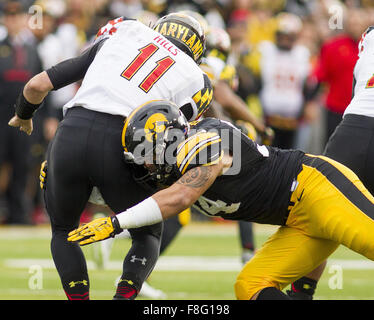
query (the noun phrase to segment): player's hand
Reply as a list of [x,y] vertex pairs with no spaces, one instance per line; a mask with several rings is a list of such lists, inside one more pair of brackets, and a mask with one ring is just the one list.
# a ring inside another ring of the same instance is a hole
[[272,143],[274,139],[274,134],[275,136],[273,129],[269,127],[266,127],[264,131],[260,133],[262,144],[270,146]]
[[72,231],[68,235],[68,241],[73,242],[78,242],[82,246],[96,242],[104,240],[108,238],[113,237],[117,234],[121,233],[123,230],[120,226],[117,218],[118,217],[114,216],[112,217],[98,218]]
[[16,115],[8,122],[9,127],[10,126],[15,127],[19,127],[21,131],[23,131],[30,136],[33,130],[33,123],[32,119],[23,120]]

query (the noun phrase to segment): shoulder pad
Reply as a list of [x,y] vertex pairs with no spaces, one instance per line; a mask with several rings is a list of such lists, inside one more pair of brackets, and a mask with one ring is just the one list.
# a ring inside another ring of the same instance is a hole
[[358,48],[359,50],[359,57],[363,51],[368,51],[372,52],[373,50],[373,44],[372,44],[374,36],[373,37],[373,33],[370,34],[370,36],[368,36],[371,31],[374,30],[374,28],[373,26],[369,26],[363,34],[362,33],[361,39],[359,42]]
[[134,20],[135,22],[135,19],[131,19],[123,17],[119,17],[108,22],[105,26],[101,27],[96,35],[95,42],[99,41],[104,38],[107,38],[113,35],[117,30],[120,24],[125,21],[130,20]]
[[207,166],[215,164],[219,162],[223,155],[221,143],[222,141],[220,136],[215,132],[199,131],[178,145],[177,152],[177,166],[181,174],[183,174],[187,171],[195,167],[200,166]]
[[189,122],[191,129],[195,128],[202,120],[203,119],[199,119],[197,120],[191,121]]
[[198,119],[209,107],[213,97],[213,89],[210,81],[207,75],[205,73],[203,74],[204,80],[204,87],[200,90],[194,94],[192,98],[196,105],[197,109],[197,115],[196,119]]

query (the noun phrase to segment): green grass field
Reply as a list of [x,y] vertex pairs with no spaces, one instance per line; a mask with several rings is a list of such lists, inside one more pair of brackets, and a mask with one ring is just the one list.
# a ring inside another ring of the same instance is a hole
[[[241,267],[239,241],[236,223],[212,223],[192,223],[183,229],[178,237],[161,258],[151,276],[149,283],[167,294],[167,299],[178,300],[235,300],[233,285]],[[65,299],[57,273],[52,262],[49,247],[50,230],[48,225],[36,227],[0,227],[0,300],[56,300]],[[369,261],[341,246],[332,256],[317,289],[315,299],[333,299],[337,300],[354,299],[374,299],[374,262]],[[107,300],[112,298],[115,290],[115,280],[121,273],[121,262],[129,247],[130,241],[126,239],[117,239],[114,244],[108,268],[104,270],[99,269],[92,263],[93,251],[90,246],[83,247],[88,263],[91,286],[91,299]],[[256,245],[258,248],[275,229],[272,227],[255,225]],[[341,279],[342,288],[336,286],[336,279]]]

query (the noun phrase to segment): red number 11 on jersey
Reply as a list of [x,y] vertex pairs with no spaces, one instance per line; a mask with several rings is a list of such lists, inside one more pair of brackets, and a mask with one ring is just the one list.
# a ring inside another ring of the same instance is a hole
[[[160,49],[155,44],[151,43],[142,48],[138,49],[139,53],[131,63],[127,67],[122,73],[121,76],[130,81],[132,78],[144,64],[147,60],[151,58],[155,52]],[[171,57],[167,56],[157,61],[156,62],[156,66],[144,79],[139,86],[143,91],[147,93],[153,86],[170,68],[175,62]]]
[[366,88],[374,88],[374,75],[367,81]]

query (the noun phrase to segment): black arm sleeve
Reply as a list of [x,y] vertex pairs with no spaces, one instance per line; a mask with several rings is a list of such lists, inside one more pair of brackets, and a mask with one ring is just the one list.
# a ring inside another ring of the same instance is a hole
[[57,90],[70,84],[83,79],[90,65],[94,59],[97,53],[107,39],[103,39],[83,52],[80,56],[70,59],[64,61],[52,67],[46,71],[49,77],[54,88],[53,90]]

